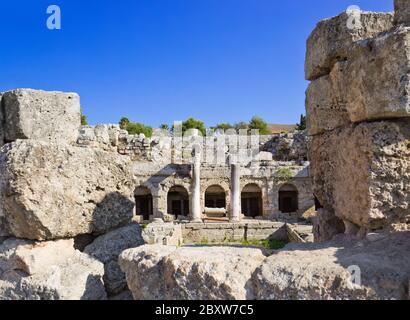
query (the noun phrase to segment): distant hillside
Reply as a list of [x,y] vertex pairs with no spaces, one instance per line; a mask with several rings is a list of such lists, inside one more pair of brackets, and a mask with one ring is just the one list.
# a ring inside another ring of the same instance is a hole
[[296,125],[277,124],[269,124],[268,126],[272,134],[277,134],[285,132],[291,132],[295,130],[296,129]]

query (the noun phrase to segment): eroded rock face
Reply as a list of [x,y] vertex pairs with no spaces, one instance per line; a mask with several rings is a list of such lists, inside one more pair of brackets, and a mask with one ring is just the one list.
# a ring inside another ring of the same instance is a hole
[[132,175],[129,169],[127,157],[120,157],[115,154],[94,149],[74,147],[67,145],[28,140],[20,140],[2,147],[0,155],[0,202],[1,212],[8,231],[16,237],[38,240],[45,240],[74,237],[78,235],[91,233],[100,234],[130,222],[132,218],[134,205],[132,198]]
[[98,300],[107,298],[102,279],[104,272],[104,267],[102,263],[74,249],[72,240],[60,240],[56,242],[48,242],[38,243],[10,238],[0,245],[0,299],[9,300]]
[[254,270],[261,264],[265,257],[259,249],[225,247],[184,247],[180,248],[167,246],[153,245],[125,251],[121,254],[119,261],[121,268],[126,274],[128,285],[135,299],[159,299],[172,300],[176,299],[203,300],[208,299],[212,300],[225,299],[255,299],[255,293],[249,281]]
[[144,244],[144,241],[141,234],[141,227],[137,224],[130,224],[132,225],[117,229],[99,237],[84,249],[84,253],[88,254],[104,264],[105,269],[104,282],[107,293],[112,296],[117,295],[123,291],[128,290],[124,274],[121,270],[118,264],[118,258],[121,252],[127,249],[134,248]]
[[410,4],[408,0],[394,0],[395,14],[395,23],[397,24],[401,24],[410,25]]
[[78,135],[78,130],[81,124],[80,117],[80,99],[78,95],[74,93],[50,92],[28,89],[18,89],[4,93],[2,103],[4,112],[5,126],[4,130],[5,136],[5,140],[9,142],[19,139],[32,139],[58,141],[63,141],[69,143],[76,142]]
[[329,74],[334,65],[337,61],[341,61],[349,57],[351,48],[354,42],[372,37],[393,27],[393,14],[385,13],[361,12],[360,17],[362,28],[349,28],[348,23],[350,15],[347,13],[343,13],[338,16],[319,22],[317,26],[310,36],[307,42],[307,50],[305,68],[305,76],[307,80],[315,80],[321,76]]
[[[3,123],[4,119],[4,115],[2,110],[3,110],[2,102],[2,98],[4,94],[3,92],[0,92],[0,123]],[[4,142],[4,127],[2,126],[0,126],[0,147],[3,146]]]
[[319,244],[291,245],[267,258],[260,268],[255,272],[252,279],[258,299],[293,300],[331,300],[400,299],[407,299],[407,288],[410,271],[409,267],[410,259],[410,233],[397,233],[382,241],[358,243],[335,240],[329,243]]
[[386,121],[354,125],[325,134],[313,137],[310,149],[311,167],[315,194],[324,208],[333,208],[338,217],[360,227],[364,227],[371,230],[389,226],[394,223],[405,223],[410,217],[410,124],[410,120],[400,120],[396,121]]

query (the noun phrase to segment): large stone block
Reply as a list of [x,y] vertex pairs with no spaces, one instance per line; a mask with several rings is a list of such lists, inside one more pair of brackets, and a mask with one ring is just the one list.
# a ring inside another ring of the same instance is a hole
[[104,273],[104,268],[102,263],[74,249],[72,240],[61,240],[54,242],[43,242],[39,243],[11,238],[0,244],[0,300],[94,300],[107,299],[102,278]]
[[147,245],[134,249],[126,250],[120,255],[119,263],[126,276],[128,285],[136,300],[154,299],[161,300],[237,300],[254,299],[256,294],[250,281],[251,275],[265,259],[261,249],[251,248],[217,247],[177,247],[153,245]]
[[372,243],[365,242],[360,245],[356,242],[346,241],[344,238],[321,244],[293,244],[267,258],[251,277],[258,299],[269,300],[407,300],[408,282],[410,271],[408,266],[410,262],[410,233],[402,232]]
[[352,48],[352,59],[348,61],[346,71],[338,81],[345,84],[346,90],[347,109],[352,122],[376,120],[393,118],[410,117],[410,28],[401,26],[391,32],[385,33],[374,38],[358,42]]
[[335,130],[312,138],[310,149],[311,171],[313,182],[314,193],[325,208],[334,211],[337,216],[346,222],[368,230],[386,227],[394,223],[406,223],[410,218],[410,120],[398,120],[367,123],[363,123]]
[[20,140],[2,147],[0,154],[0,206],[7,229],[13,236],[37,240],[46,240],[72,237],[83,234],[100,234],[112,229],[131,222],[134,206],[132,184],[132,174],[130,170],[129,158],[112,153],[90,148],[83,148],[66,145],[30,140]]
[[5,125],[5,141],[10,142],[19,139],[31,139],[74,142],[77,140],[79,127],[81,123],[80,118],[80,99],[78,95],[74,93],[50,92],[28,89],[18,89],[4,93],[2,101],[2,106],[4,111]]
[[395,15],[395,23],[398,24],[403,24],[410,25],[410,2],[407,0],[396,0],[394,1]]
[[309,135],[315,135],[346,125],[350,124],[350,119],[346,107],[346,100],[345,95],[346,87],[344,81],[344,75],[347,62],[337,62],[334,66],[330,74],[319,78],[311,82],[306,92],[307,127]]
[[338,16],[319,22],[307,41],[307,49],[305,67],[305,76],[307,80],[313,80],[324,75],[329,74],[335,62],[344,60],[349,57],[349,51],[354,42],[372,37],[393,27],[393,15],[388,13],[360,12],[360,24],[356,24],[356,27],[349,24],[352,14],[343,13]]

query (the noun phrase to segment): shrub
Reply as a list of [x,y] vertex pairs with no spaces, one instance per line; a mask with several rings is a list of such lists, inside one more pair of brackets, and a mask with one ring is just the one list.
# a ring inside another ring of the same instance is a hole
[[287,167],[283,168],[277,169],[276,176],[280,181],[288,181],[292,179],[293,177],[293,173],[291,169]]

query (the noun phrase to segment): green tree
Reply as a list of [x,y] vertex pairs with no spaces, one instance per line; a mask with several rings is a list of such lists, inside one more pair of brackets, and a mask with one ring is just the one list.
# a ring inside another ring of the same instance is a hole
[[169,131],[169,125],[167,124],[161,124],[160,127],[160,129],[164,130]]
[[249,129],[249,125],[245,122],[241,122],[234,124],[235,131],[236,129],[237,131],[240,130]]
[[228,123],[219,123],[221,124],[217,124],[215,127],[215,129],[224,130],[224,131],[229,129],[233,129],[234,127],[234,126]]
[[88,125],[88,123],[87,116],[83,114],[82,108],[81,110],[81,125],[84,126]]
[[133,122],[129,122],[126,127],[125,129],[129,134],[134,135],[143,134],[147,137],[152,137],[153,131],[152,127],[144,125],[145,124]]
[[256,116],[254,116],[249,123],[249,127],[250,129],[259,130],[259,134],[262,135],[268,135],[271,133],[268,127],[268,126],[267,122],[260,117]]
[[130,120],[126,117],[122,117],[119,123],[121,129],[126,130],[128,125],[130,122]]
[[195,119],[191,117],[182,123],[182,129],[183,133],[191,129],[198,129],[202,134],[204,137],[206,134],[206,128],[204,122],[200,120]]
[[307,126],[306,121],[306,116],[302,114],[300,118],[300,123],[297,124],[296,127],[297,125],[297,130],[301,131],[306,130]]

